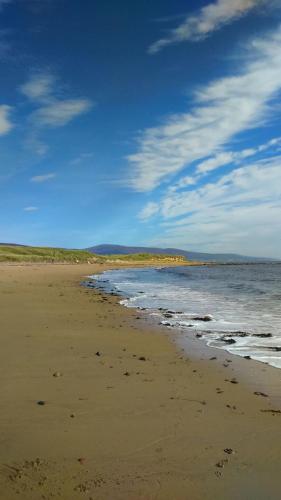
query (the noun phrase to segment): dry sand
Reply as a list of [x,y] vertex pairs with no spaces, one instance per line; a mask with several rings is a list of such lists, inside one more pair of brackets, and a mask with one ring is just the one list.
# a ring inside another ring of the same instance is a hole
[[[114,297],[80,287],[81,277],[100,270],[103,266],[83,265],[47,265],[13,266],[1,265],[0,270],[0,327],[1,339],[0,362],[1,379],[0,390],[0,498],[4,500],[19,499],[81,499],[132,500],[136,499],[195,500],[207,499],[226,500],[243,499],[276,500],[281,497],[281,452],[280,441],[281,415],[267,410],[281,410],[280,391],[280,370],[242,359],[235,359],[222,351],[203,349],[202,341],[196,341],[196,349],[191,342],[188,358],[172,343],[164,332],[151,326],[145,319],[137,320],[138,312],[124,309]],[[270,397],[254,395],[257,391],[266,392]],[[218,359],[210,360],[210,353]],[[230,383],[235,378],[238,383]]]

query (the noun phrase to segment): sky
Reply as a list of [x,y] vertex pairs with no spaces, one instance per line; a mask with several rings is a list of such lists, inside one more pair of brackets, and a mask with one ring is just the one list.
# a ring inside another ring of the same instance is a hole
[[34,245],[82,248],[104,243],[167,247],[204,252],[233,252],[248,255],[281,258],[281,0],[152,0],[106,0],[0,0],[0,241]]

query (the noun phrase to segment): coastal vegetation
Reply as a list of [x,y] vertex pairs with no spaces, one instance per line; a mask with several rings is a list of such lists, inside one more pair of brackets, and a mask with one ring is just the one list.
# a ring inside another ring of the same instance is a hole
[[103,263],[150,262],[186,262],[185,257],[179,256],[162,254],[158,255],[146,253],[135,254],[131,255],[96,255],[85,250],[68,249],[47,247],[39,247],[15,245],[0,245],[0,262],[39,263],[92,263]]

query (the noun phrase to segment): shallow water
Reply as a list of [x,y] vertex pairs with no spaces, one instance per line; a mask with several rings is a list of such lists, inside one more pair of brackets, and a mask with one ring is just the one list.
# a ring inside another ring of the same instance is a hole
[[93,276],[97,285],[107,291],[115,291],[125,298],[120,302],[128,307],[144,308],[160,322],[171,328],[176,327],[186,336],[199,336],[206,341],[209,346],[224,349],[233,354],[248,356],[281,369],[281,264],[267,264],[243,265],[205,266],[188,267],[127,269],[106,271],[101,275]]

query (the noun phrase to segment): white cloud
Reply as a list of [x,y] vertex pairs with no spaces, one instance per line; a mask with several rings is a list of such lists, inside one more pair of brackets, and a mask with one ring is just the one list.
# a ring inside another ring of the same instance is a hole
[[56,177],[56,173],[50,173],[46,174],[36,176],[33,176],[30,180],[31,182],[38,183],[43,183]]
[[33,113],[32,118],[33,122],[38,126],[43,127],[59,127],[63,126],[67,124],[75,118],[91,109],[92,105],[90,101],[86,99],[71,99],[58,101],[53,102],[48,105],[41,107],[35,112]]
[[39,102],[47,100],[51,98],[54,89],[54,85],[57,79],[51,74],[47,73],[39,73],[33,75],[27,82],[20,87],[22,94],[32,101],[39,101]]
[[145,220],[156,214],[159,210],[159,208],[157,204],[153,202],[149,202],[141,211],[139,215],[139,219],[144,220]]
[[29,121],[30,125],[29,134],[26,143],[36,154],[43,155],[47,152],[48,146],[42,142],[38,136],[41,131],[46,128],[50,128],[63,127],[79,116],[87,112],[92,108],[93,104],[89,99],[81,98],[66,98],[62,96],[62,92],[59,87],[58,80],[54,75],[48,72],[38,72],[32,74],[26,83],[21,86],[19,90],[36,108],[29,116]]
[[263,152],[268,150],[272,148],[280,147],[281,143],[281,139],[280,137],[272,139],[266,143],[254,148],[248,148],[241,151],[221,152],[215,156],[206,160],[198,165],[196,169],[197,173],[207,173],[216,169],[222,166],[232,163],[238,164],[245,159]]
[[158,210],[162,217],[161,234],[151,244],[171,245],[185,248],[216,252],[233,251],[248,254],[281,258],[280,242],[281,226],[281,155],[274,158],[258,162],[245,167],[241,167],[224,176],[216,182],[210,183],[189,192],[169,194],[162,199],[158,206]]
[[237,74],[216,80],[196,91],[192,111],[171,116],[159,127],[145,129],[140,135],[138,149],[135,154],[131,154],[128,158],[131,168],[131,177],[130,186],[139,191],[148,191],[156,187],[165,179],[187,167],[193,162],[207,158],[222,148],[236,135],[246,130],[264,125],[270,120],[275,110],[272,104],[281,88],[281,30],[279,27],[274,33],[262,39],[255,39],[248,46],[248,57],[242,70]]
[[[180,24],[177,28],[171,30],[167,37],[161,39],[152,44],[147,52],[154,54],[158,52],[166,46],[185,41],[197,41],[205,38],[215,31],[237,19],[245,15],[255,8],[266,3],[266,0],[218,0],[202,8],[193,15],[187,17],[184,22]],[[267,0],[269,4],[273,2]]]
[[3,135],[8,133],[13,127],[13,125],[11,121],[10,120],[10,114],[12,109],[10,106],[6,105],[1,105],[0,108],[0,135]]
[[25,212],[34,212],[39,210],[39,208],[35,206],[28,206],[23,209]]
[[92,153],[81,153],[80,155],[70,161],[70,165],[76,165],[81,164],[81,163],[90,159],[93,158],[94,154]]

